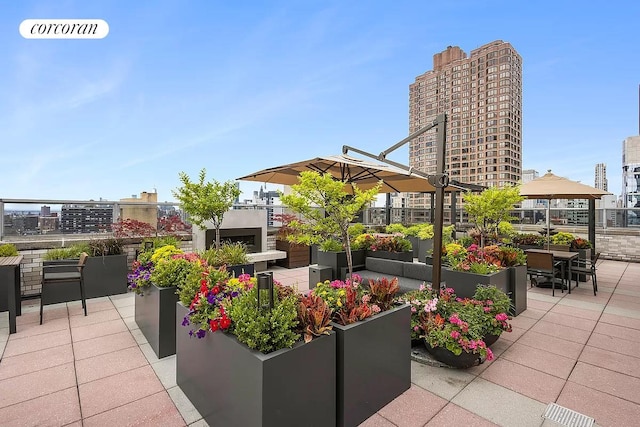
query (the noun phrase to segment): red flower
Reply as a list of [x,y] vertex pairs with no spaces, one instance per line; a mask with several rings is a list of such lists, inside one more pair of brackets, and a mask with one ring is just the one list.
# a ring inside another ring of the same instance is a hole
[[217,320],[210,320],[210,327],[212,332],[213,332],[217,331],[219,327],[218,322]]
[[217,285],[213,287],[211,291],[214,293],[212,294],[218,294],[220,291],[220,287]]
[[231,320],[227,317],[225,316],[220,319],[220,328],[223,329],[228,329],[231,325]]

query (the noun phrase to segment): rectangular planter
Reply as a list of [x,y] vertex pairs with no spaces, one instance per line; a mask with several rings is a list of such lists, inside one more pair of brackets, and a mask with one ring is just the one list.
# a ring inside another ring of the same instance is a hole
[[177,290],[176,286],[161,288],[153,284],[146,288],[143,295],[135,294],[135,320],[140,329],[158,358],[161,358],[175,354],[176,350],[176,304],[178,300]]
[[516,316],[518,315],[527,309],[527,268],[525,264],[521,266],[509,267],[507,269],[509,273],[509,284],[508,288],[513,310],[512,315]]
[[433,239],[419,239],[418,242],[418,251],[416,258],[421,261],[426,259],[427,255],[431,255],[432,254],[433,246]]
[[457,296],[463,298],[471,298],[475,293],[478,284],[487,285],[494,285],[503,292],[508,293],[509,273],[508,269],[503,269],[495,273],[485,275],[472,273],[461,271],[456,271],[446,268],[442,268],[442,281],[446,282],[446,287],[454,289]]
[[357,426],[408,389],[411,384],[411,371],[410,306],[406,304],[379,314],[360,322],[345,326],[333,323],[337,336],[337,426]]
[[405,238],[411,242],[412,246],[413,257],[416,258],[420,258],[419,255],[419,244],[420,240],[418,237],[414,236],[406,236]]
[[[85,296],[87,299],[113,295],[124,294],[128,292],[127,281],[128,266],[126,253],[119,255],[98,256],[87,258],[84,270]],[[55,287],[55,292],[48,295],[48,304],[66,302],[80,300],[80,292],[77,284],[69,283],[71,284],[62,284]],[[78,263],[77,259],[43,261],[43,265],[57,265],[61,264]],[[71,266],[62,270],[72,270],[76,268]]]
[[298,244],[281,240],[276,240],[276,250],[279,250],[287,252],[287,257],[276,261],[277,265],[287,268],[295,268],[307,266],[310,264],[310,251],[308,245]]
[[413,252],[398,252],[380,251],[376,251],[366,250],[366,256],[370,257],[388,259],[407,262],[413,262]]
[[209,425],[232,426],[334,426],[336,417],[336,333],[318,338],[306,344],[300,341],[290,349],[282,349],[266,355],[251,349],[236,340],[234,336],[220,332],[208,333],[202,340],[189,336],[186,329],[180,325],[188,310],[178,302],[176,313],[177,334],[176,363],[177,384],[197,409]]
[[[336,252],[327,252],[319,250],[317,256],[319,266],[330,266],[332,270],[332,280],[343,279],[342,271],[348,268],[346,251]],[[368,251],[360,250],[353,250],[351,253],[353,266],[365,265],[366,252]]]

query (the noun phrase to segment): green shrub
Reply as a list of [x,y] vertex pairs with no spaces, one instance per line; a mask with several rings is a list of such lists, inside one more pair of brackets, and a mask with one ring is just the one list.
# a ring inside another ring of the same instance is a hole
[[88,243],[89,249],[88,255],[93,256],[100,256],[115,255],[119,255],[123,253],[123,244],[122,240],[115,238],[109,238],[107,239],[93,239]]
[[12,244],[0,244],[0,257],[4,257],[17,256],[18,254],[17,248]]
[[331,238],[329,238],[321,242],[318,249],[324,252],[337,252],[344,251],[344,248],[341,242]]
[[473,237],[466,235],[457,239],[457,243],[462,246],[466,248],[470,246],[471,244],[475,243],[475,239]]
[[232,332],[239,341],[251,348],[266,354],[284,348],[291,348],[300,338],[300,334],[296,333],[295,329],[298,323],[297,316],[298,297],[294,292],[278,300],[277,288],[273,290],[274,306],[271,310],[257,307],[257,285],[253,288],[239,295],[228,308],[228,314],[232,321]]
[[248,263],[247,248],[243,243],[239,242],[232,243],[226,242],[221,245],[219,250],[213,247],[202,252],[201,257],[210,265],[217,267],[224,265],[230,266],[233,265],[240,265]]
[[397,236],[376,236],[375,241],[370,244],[370,249],[376,251],[401,252],[408,252],[412,250],[412,245],[410,241],[402,237],[395,235]]
[[350,239],[353,239],[360,235],[366,233],[366,227],[361,223],[355,223],[351,225],[350,225],[348,229],[348,234],[349,232]]
[[375,241],[375,237],[369,234],[364,234],[357,236],[351,243],[351,250],[369,250],[371,246]]
[[183,258],[172,258],[170,259],[162,259],[156,263],[150,278],[151,282],[160,287],[167,287],[176,286],[180,288],[183,286],[191,270],[197,267],[197,262],[193,262]]
[[576,238],[573,234],[565,232],[558,232],[558,233],[552,236],[551,237],[551,242],[552,244],[563,245],[571,245],[572,241]]
[[88,254],[90,253],[90,249],[88,244],[84,243],[80,243],[78,244],[74,244],[68,247],[50,249],[45,253],[44,260],[53,260],[74,259],[79,258],[82,253],[84,252]]
[[399,223],[395,223],[387,225],[385,229],[386,233],[392,234],[399,233],[405,235],[406,233],[406,227]]

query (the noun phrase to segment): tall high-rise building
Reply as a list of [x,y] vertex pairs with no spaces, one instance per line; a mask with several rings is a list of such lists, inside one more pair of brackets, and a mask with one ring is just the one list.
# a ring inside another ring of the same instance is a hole
[[[472,50],[469,57],[458,46],[448,48],[433,56],[433,69],[417,77],[409,87],[409,132],[412,133],[429,124],[441,113],[448,113],[445,169],[451,178],[465,183],[499,187],[516,184],[522,178],[522,59],[510,43],[497,40]],[[434,173],[436,169],[436,132],[426,132],[409,143],[409,166],[428,173]],[[423,207],[430,203],[430,195],[413,193],[409,195],[408,207]]]
[[113,206],[109,205],[82,206],[78,205],[62,205],[61,210],[60,228],[63,234],[88,233],[93,233],[110,231],[113,220]]
[[600,190],[608,191],[608,181],[606,175],[606,163],[597,163],[595,167],[595,188],[602,189]]
[[624,139],[622,146],[622,185],[623,207],[628,208],[636,208],[640,207],[640,136],[632,136]]

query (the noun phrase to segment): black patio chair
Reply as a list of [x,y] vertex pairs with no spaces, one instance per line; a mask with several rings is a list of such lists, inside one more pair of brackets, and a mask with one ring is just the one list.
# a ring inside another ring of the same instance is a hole
[[43,321],[43,307],[49,303],[47,301],[51,294],[55,294],[55,288],[64,285],[78,283],[84,314],[87,317],[87,313],[84,284],[84,268],[89,254],[83,252],[80,256],[78,263],[58,263],[54,265],[43,266],[42,285],[40,303],[40,325]]
[[560,281],[560,289],[564,292],[564,270],[562,262],[556,262],[552,253],[534,252],[527,252],[527,273],[530,277],[531,285],[537,282],[537,277],[540,276],[550,279],[552,291],[552,296],[555,296],[555,287],[558,280]]
[[591,259],[576,259],[571,267],[572,275],[575,275],[576,279],[576,288],[578,285],[579,279],[581,274],[586,275],[591,277],[594,295],[594,297],[597,293],[597,284],[596,271],[597,269],[596,264],[600,256],[600,252],[592,254]]

